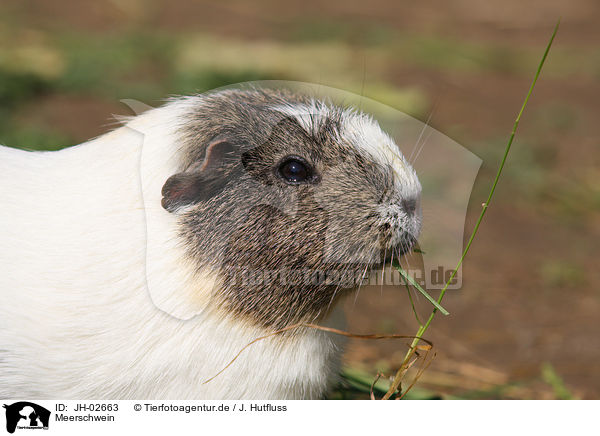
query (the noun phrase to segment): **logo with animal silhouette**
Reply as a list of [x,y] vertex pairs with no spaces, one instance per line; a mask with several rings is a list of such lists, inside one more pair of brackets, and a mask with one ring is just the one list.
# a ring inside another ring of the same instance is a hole
[[14,433],[16,429],[48,429],[51,412],[45,408],[34,403],[22,401],[23,402],[17,402],[10,405],[2,405],[6,410],[6,430],[10,433]]

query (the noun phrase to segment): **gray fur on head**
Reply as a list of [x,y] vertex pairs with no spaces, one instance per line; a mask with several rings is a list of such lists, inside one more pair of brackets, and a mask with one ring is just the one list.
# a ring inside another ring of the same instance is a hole
[[[391,139],[366,115],[286,91],[266,90],[228,90],[203,96],[203,103],[184,122],[180,132],[183,149],[180,172],[171,176],[163,186],[163,207],[178,216],[181,228],[180,233],[188,254],[200,271],[208,270],[221,278],[222,285],[210,296],[216,306],[247,317],[257,324],[278,328],[300,321],[313,320],[323,315],[342,290],[353,287],[357,278],[382,261],[384,252],[400,254],[410,249],[418,236],[421,220],[419,204],[420,186],[416,175]],[[305,180],[295,184],[281,175],[281,167],[292,159],[309,172]]]

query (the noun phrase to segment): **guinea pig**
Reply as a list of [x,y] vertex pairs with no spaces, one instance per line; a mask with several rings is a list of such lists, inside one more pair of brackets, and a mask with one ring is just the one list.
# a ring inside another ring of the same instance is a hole
[[366,114],[292,91],[261,89],[219,91],[176,99],[128,120],[118,129],[80,145],[53,152],[30,152],[0,146],[0,297],[0,396],[4,398],[150,399],[322,399],[337,376],[344,342],[337,335],[301,326],[243,347],[254,340],[303,321],[340,327],[339,300],[357,286],[359,279],[390,257],[409,251],[420,233],[421,220],[419,179],[392,139]]

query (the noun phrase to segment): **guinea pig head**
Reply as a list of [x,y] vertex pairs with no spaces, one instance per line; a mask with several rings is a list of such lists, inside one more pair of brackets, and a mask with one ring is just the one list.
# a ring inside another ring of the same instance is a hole
[[410,250],[419,234],[421,224],[420,195],[421,188],[417,176],[389,136],[368,116],[299,97],[290,103],[291,96],[265,93],[229,93],[223,96],[214,95],[196,116],[194,129],[185,134],[187,153],[182,171],[171,176],[163,186],[162,206],[177,218],[186,253],[200,271],[218,275],[220,280],[209,299],[217,308],[243,316],[260,325],[278,328],[300,321],[314,320],[325,315],[334,302],[352,288],[375,267]]

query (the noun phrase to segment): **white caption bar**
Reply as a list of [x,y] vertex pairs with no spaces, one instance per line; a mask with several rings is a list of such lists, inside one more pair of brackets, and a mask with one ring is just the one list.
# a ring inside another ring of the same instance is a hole
[[[30,434],[56,435],[183,434],[241,434],[246,435],[293,434],[414,434],[436,433],[468,435],[545,434],[572,434],[579,428],[587,434],[598,434],[596,418],[599,401],[332,401],[72,401],[24,400],[3,400],[2,430],[22,436]],[[45,428],[44,433],[31,433]]]

